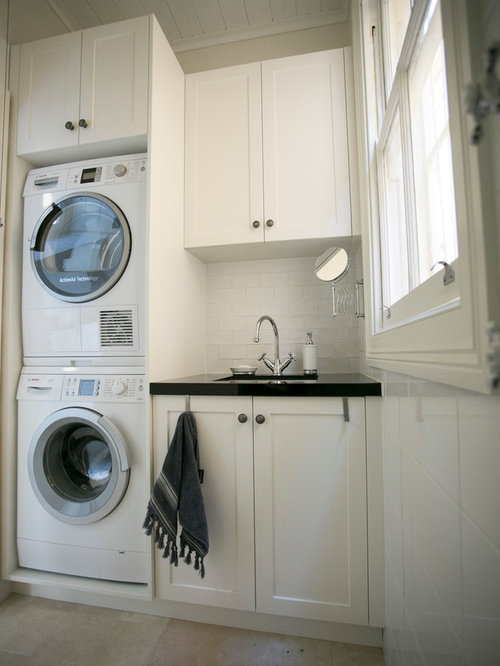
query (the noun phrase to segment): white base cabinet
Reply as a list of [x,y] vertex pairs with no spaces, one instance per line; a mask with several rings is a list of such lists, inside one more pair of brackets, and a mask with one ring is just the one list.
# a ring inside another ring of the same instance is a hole
[[350,174],[348,130],[353,131],[348,122],[349,104],[345,70],[348,49],[336,49],[192,74],[186,76],[186,189],[185,244],[187,248],[349,236],[352,235]]
[[133,152],[141,146],[145,150],[148,127],[149,50],[149,16],[138,18],[22,44],[20,60],[17,154],[33,159],[50,151],[62,150],[60,158],[78,159],[76,148],[114,140],[117,147]]
[[[159,598],[325,621],[368,625],[365,411],[364,398],[349,398],[350,421],[345,421],[342,398],[267,398],[195,396],[189,400],[198,428],[201,466],[205,471],[202,489],[206,507],[210,543],[205,580],[183,562],[174,568],[156,552],[156,593]],[[159,472],[179,415],[184,408],[184,396],[154,396],[155,476]]]
[[[248,397],[227,397],[195,396],[190,398],[191,408],[196,420],[200,451],[200,464],[205,473],[202,488],[209,531],[209,552],[205,560],[206,575],[203,580],[192,566],[188,566],[181,560],[176,568],[162,557],[162,552],[156,548],[155,566],[156,596],[163,599],[247,610],[255,610],[254,555],[253,456],[253,448],[251,422],[252,399]],[[154,461],[154,479],[158,477],[179,416],[184,409],[184,396],[155,396],[153,403]],[[248,415],[248,421],[245,425],[238,421],[238,414]]]

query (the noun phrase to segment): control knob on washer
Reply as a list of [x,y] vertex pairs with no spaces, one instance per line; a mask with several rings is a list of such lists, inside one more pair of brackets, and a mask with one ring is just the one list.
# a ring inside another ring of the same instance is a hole
[[118,177],[123,177],[127,172],[127,167],[123,164],[120,163],[115,165],[113,170],[115,175]]
[[122,395],[126,392],[127,388],[127,387],[126,383],[122,380],[114,380],[112,384],[111,389],[113,395],[118,396]]

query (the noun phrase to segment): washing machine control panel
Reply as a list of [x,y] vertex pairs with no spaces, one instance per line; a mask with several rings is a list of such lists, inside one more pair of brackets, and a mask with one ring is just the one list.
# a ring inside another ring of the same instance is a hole
[[144,376],[134,375],[114,375],[84,376],[81,375],[77,376],[68,376],[64,377],[62,394],[63,401],[80,402],[107,402],[111,401],[136,402],[144,399]]

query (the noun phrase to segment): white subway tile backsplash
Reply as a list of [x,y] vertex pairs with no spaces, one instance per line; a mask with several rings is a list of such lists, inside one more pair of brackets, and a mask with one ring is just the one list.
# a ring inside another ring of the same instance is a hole
[[280,333],[280,356],[285,359],[289,352],[296,353],[297,360],[288,371],[302,372],[302,347],[306,341],[306,331],[312,330],[318,353],[318,370],[326,372],[348,372],[360,370],[363,351],[362,321],[349,317],[332,317],[331,285],[319,282],[313,272],[315,257],[218,263],[207,265],[207,288],[208,346],[218,346],[218,351],[207,354],[207,372],[219,372],[221,362],[255,363],[256,358],[265,350],[272,359],[274,352],[274,338],[271,328],[267,322],[261,326],[261,344],[257,345],[252,342],[254,327],[259,316],[267,314],[275,319]]
[[274,297],[274,287],[258,287],[252,287],[246,288],[242,295],[241,300],[245,300],[248,302],[256,302],[260,303],[263,301],[272,301]]
[[234,287],[244,287],[242,288],[251,287],[256,287],[260,286],[260,277],[258,273],[251,274],[241,273],[232,276],[232,283]]
[[260,282],[261,286],[273,287],[284,286],[288,286],[289,283],[288,278],[288,274],[285,272],[280,273],[276,272],[271,273],[262,273],[260,276]]

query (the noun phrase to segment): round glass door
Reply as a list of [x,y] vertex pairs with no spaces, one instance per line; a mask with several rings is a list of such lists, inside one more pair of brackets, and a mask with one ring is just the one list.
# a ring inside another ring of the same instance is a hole
[[46,510],[61,521],[81,524],[95,522],[110,513],[120,502],[127,488],[130,473],[124,441],[115,426],[104,416],[91,410],[79,408],[67,408],[59,411],[45,419],[35,434],[30,448],[28,464],[30,480],[35,493]]
[[58,299],[66,301],[83,302],[95,299],[108,291],[119,280],[127,265],[131,249],[131,237],[129,225],[122,211],[110,200],[98,194],[81,193],[64,198],[45,211],[38,222],[31,241],[31,253],[32,265],[36,276],[43,287]]

